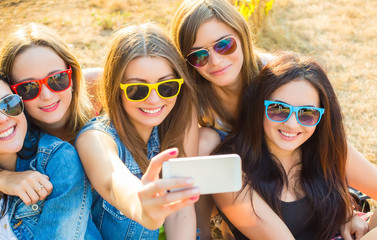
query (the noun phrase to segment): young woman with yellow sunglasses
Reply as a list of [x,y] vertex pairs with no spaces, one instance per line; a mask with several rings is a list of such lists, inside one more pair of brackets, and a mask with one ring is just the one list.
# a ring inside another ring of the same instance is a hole
[[[104,239],[158,239],[158,228],[164,223],[167,239],[194,239],[196,232],[195,212],[192,204],[198,200],[200,190],[191,187],[193,183],[192,179],[158,179],[163,162],[173,157],[189,155],[196,155],[198,131],[194,107],[195,100],[192,84],[186,76],[185,62],[166,33],[151,24],[132,26],[119,29],[113,36],[108,46],[108,51],[100,84],[101,103],[104,109],[102,115],[94,119],[81,130],[75,144],[86,172],[94,188],[92,213],[93,219]],[[189,187],[185,190],[169,191],[167,190]]]

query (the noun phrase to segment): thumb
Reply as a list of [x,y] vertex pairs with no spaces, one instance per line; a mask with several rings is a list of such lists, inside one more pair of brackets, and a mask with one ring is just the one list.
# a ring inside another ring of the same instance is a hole
[[159,175],[161,171],[163,162],[167,161],[171,158],[176,158],[178,155],[178,149],[176,148],[172,148],[164,151],[152,158],[146,171],[142,178],[143,183],[144,182],[148,182],[153,181],[159,178]]

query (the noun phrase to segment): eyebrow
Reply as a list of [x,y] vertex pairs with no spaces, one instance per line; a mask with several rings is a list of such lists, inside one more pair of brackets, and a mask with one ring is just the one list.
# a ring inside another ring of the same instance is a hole
[[[318,108],[316,106],[312,105],[301,105],[296,107],[311,107]],[[279,100],[274,100],[272,101],[278,102],[285,103],[285,104],[293,106],[293,105],[290,104],[286,102]]]
[[209,46],[210,46],[215,43],[227,37],[232,36],[231,34],[227,34],[223,36],[212,42],[211,44],[207,45],[207,47],[196,47],[192,47],[190,51],[194,51],[199,49],[203,49],[204,48],[204,49],[208,47]]
[[54,70],[52,71],[51,71],[48,73],[47,74],[45,77],[37,79],[35,78],[30,77],[30,78],[23,79],[16,83],[27,82],[25,81],[39,80],[44,79],[49,76],[55,73],[60,72],[65,70]]

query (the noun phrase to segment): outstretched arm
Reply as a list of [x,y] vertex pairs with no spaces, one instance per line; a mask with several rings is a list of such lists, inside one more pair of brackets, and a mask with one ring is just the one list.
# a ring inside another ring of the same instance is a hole
[[215,202],[218,207],[226,216],[233,225],[243,234],[250,239],[256,240],[293,239],[295,239],[288,228],[280,218],[254,190],[252,200],[248,189],[243,189],[237,198],[237,193],[227,193],[215,194],[213,195]]
[[347,164],[346,171],[347,179],[350,186],[366,194],[374,199],[377,199],[377,184],[375,184],[377,181],[377,168],[360,154],[354,147],[349,144],[348,145]]
[[[176,211],[194,203],[197,199],[190,199],[199,195],[198,189],[194,188],[189,188],[193,185],[193,181],[185,178],[169,179],[159,179],[159,174],[161,170],[163,162],[178,156],[178,149],[169,149],[159,154],[152,159],[146,172],[141,180],[132,174],[124,164],[119,157],[116,144],[110,136],[102,132],[95,130],[91,130],[84,133],[78,137],[76,144],[77,149],[86,172],[92,184],[102,197],[128,217],[133,220],[150,229],[157,229],[162,225],[166,217]],[[190,189],[177,191],[168,193],[167,190],[178,188],[188,188]]]

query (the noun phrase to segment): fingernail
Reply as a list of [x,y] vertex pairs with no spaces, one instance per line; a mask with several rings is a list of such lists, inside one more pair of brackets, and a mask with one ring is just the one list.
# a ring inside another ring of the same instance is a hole
[[194,196],[196,197],[191,197],[190,200],[195,201],[199,199],[199,196]]
[[198,188],[195,188],[191,190],[191,194],[199,194],[200,192]]
[[188,184],[193,184],[194,182],[195,181],[191,178],[188,178],[184,181]]
[[177,152],[177,150],[174,150],[168,153],[171,155],[175,155]]

